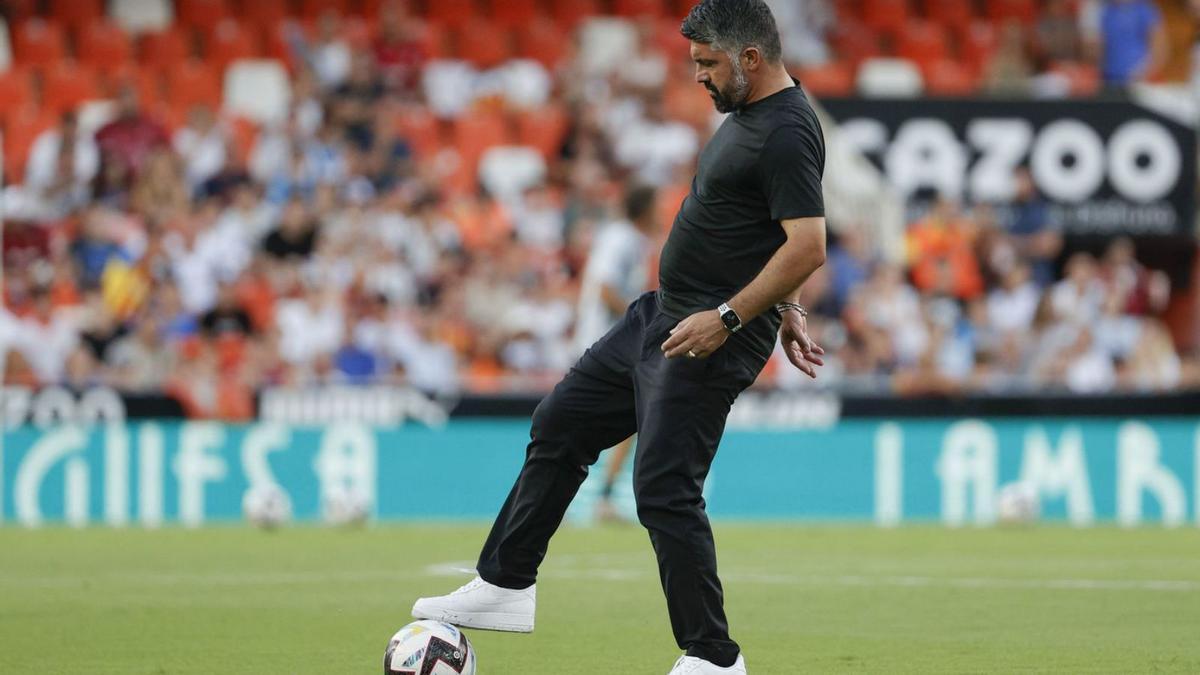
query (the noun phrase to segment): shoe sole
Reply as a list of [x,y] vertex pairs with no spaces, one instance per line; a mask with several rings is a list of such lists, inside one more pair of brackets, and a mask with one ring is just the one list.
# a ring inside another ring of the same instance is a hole
[[507,613],[475,612],[456,612],[448,610],[440,610],[420,611],[414,607],[412,614],[413,618],[438,621],[461,627],[501,632],[532,633],[535,625],[522,615]]

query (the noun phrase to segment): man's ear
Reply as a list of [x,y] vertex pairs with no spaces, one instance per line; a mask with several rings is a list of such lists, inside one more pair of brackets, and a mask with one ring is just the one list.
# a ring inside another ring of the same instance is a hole
[[742,59],[744,68],[750,71],[756,71],[763,62],[761,51],[756,47],[747,47],[742,53],[740,58]]

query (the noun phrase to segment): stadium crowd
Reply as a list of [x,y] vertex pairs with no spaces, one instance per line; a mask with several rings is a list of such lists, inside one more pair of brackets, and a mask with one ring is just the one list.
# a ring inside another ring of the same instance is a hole
[[[289,33],[290,93],[286,118],[262,127],[247,145],[236,121],[201,103],[171,128],[132,86],[121,86],[108,121],[91,130],[73,110],[35,139],[19,183],[5,191],[4,310],[0,315],[5,383],[109,385],[133,392],[169,392],[193,414],[237,418],[252,415],[254,391],[268,385],[390,382],[436,393],[544,390],[579,356],[572,341],[581,277],[595,233],[621,215],[622,196],[633,184],[656,187],[662,237],[688,188],[697,153],[718,120],[703,89],[693,83],[685,42],[648,22],[612,22],[591,45],[581,34],[554,63],[522,58],[481,70],[461,61],[431,58],[424,19],[396,1],[381,6],[377,36],[364,45],[350,41],[332,13]],[[1065,252],[1030,181],[1024,175],[1015,222],[999,224],[989,208],[936,199],[908,227],[903,256],[883,256],[860,223],[832,223],[829,261],[805,287],[812,331],[829,355],[818,384],[906,393],[1062,389],[1076,392],[1151,391],[1200,384],[1200,365],[1178,352],[1160,319],[1172,292],[1165,274],[1140,266],[1130,240],[1114,239],[1102,256]],[[824,24],[804,18],[833,11],[826,2],[780,3],[783,29],[810,32]],[[803,65],[837,56],[837,40],[818,28],[814,39],[787,37],[783,43],[813,50],[790,57]],[[806,386],[779,354],[760,379],[761,386]]]

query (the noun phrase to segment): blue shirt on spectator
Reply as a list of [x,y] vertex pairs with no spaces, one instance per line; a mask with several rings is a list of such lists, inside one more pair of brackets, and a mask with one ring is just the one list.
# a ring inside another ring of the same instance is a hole
[[1102,74],[1106,82],[1122,84],[1132,81],[1139,75],[1139,70],[1150,55],[1152,35],[1162,20],[1159,8],[1150,0],[1111,0],[1106,2],[1102,11],[1100,26],[1103,44]]

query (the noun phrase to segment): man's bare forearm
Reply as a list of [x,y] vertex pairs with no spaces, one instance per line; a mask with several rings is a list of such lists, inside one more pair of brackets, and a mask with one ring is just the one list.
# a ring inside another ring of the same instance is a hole
[[814,227],[814,223],[803,224],[803,229],[789,230],[789,238],[772,257],[757,277],[728,303],[744,324],[781,301],[798,301],[801,286],[825,261],[825,246],[824,223],[820,218],[819,227]]

